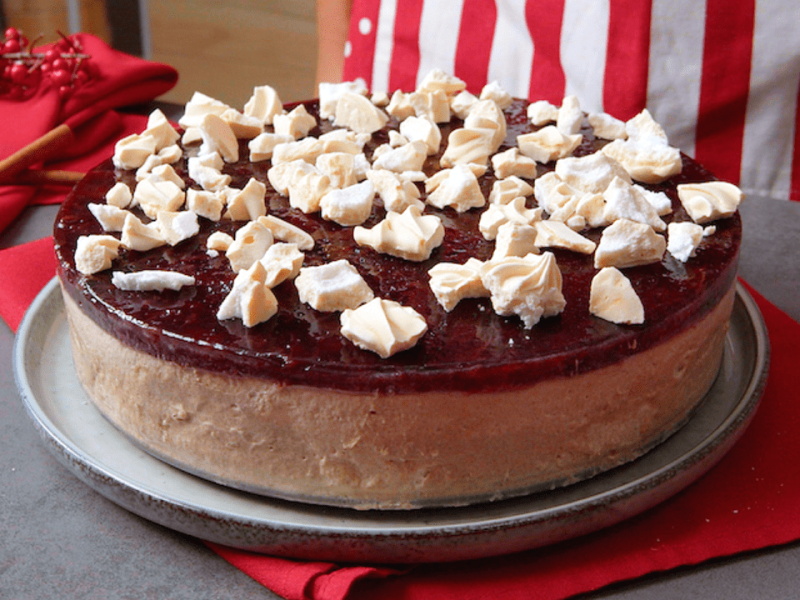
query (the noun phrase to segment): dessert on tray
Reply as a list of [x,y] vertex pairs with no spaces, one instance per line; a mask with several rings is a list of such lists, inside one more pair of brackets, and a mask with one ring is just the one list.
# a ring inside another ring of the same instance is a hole
[[241,111],[197,92],[176,129],[156,110],[144,132],[119,141],[114,156],[89,173],[65,201],[54,226],[59,269],[78,377],[98,409],[137,444],[169,463],[225,485],[283,499],[356,508],[398,509],[466,504],[501,499],[576,482],[641,456],[686,422],[717,376],[733,302],[741,223],[737,210],[742,194],[669,145],[666,134],[646,110],[624,123],[606,114],[585,113],[574,96],[557,105],[513,99],[494,83],[473,96],[457,78],[433,70],[416,91],[372,96],[357,83],[322,84],[319,100],[283,106],[273,88],[258,87]]

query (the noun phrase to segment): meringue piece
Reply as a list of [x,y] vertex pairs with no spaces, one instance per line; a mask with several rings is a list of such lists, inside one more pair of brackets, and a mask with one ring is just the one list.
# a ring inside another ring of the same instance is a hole
[[744,196],[741,190],[736,186],[727,182],[711,181],[711,182],[691,184],[682,184],[677,186],[678,196],[683,206],[694,222],[702,224],[719,219],[732,216],[736,211]]
[[325,119],[330,119],[335,117],[337,104],[340,98],[346,93],[351,93],[365,96],[369,92],[361,80],[356,81],[349,81],[337,83],[330,83],[326,82],[320,83],[318,87],[319,101],[319,110],[320,118]]
[[186,186],[186,182],[177,173],[174,169],[171,164],[162,164],[154,167],[150,172],[147,178],[152,182],[169,181],[173,183],[179,188],[183,190]]
[[275,297],[271,290],[265,283],[267,273],[265,267],[259,262],[255,262],[250,268],[240,271],[235,279],[231,290],[219,307],[217,314],[219,320],[239,318],[247,328],[252,327],[271,318],[277,311],[278,305]]
[[221,117],[214,114],[206,114],[200,122],[199,127],[203,142],[199,153],[203,154],[217,152],[226,163],[234,163],[238,161],[239,157],[239,148],[238,141],[231,128]]
[[237,139],[252,139],[259,135],[263,132],[263,124],[260,119],[242,113],[233,108],[229,108],[220,115],[220,118],[228,124]]
[[479,98],[465,90],[459,93],[450,100],[450,109],[453,114],[460,119],[465,119],[468,115],[470,110],[479,100]]
[[[450,176],[452,169],[442,169],[433,174],[430,178],[426,176],[423,180],[425,185],[425,193],[430,194],[433,192]],[[478,165],[473,163],[469,163],[464,165],[458,165],[468,168],[476,178],[482,177],[487,171],[487,167],[484,165]],[[408,173],[405,173],[400,175],[405,178]]]
[[534,194],[534,187],[529,184],[517,176],[512,175],[501,180],[495,181],[489,195],[489,202],[495,204],[507,204],[519,196],[526,197]]
[[636,266],[660,261],[666,249],[666,241],[664,237],[658,234],[648,225],[620,218],[604,230],[595,252],[594,261],[595,269],[610,266],[621,268]]
[[164,113],[159,109],[155,109],[148,117],[146,128],[141,135],[153,137],[156,141],[156,146],[155,151],[158,152],[165,148],[174,144],[180,139],[180,135],[170,123]]
[[471,298],[487,297],[489,294],[482,282],[481,277],[482,262],[475,258],[470,258],[463,264],[444,262],[434,265],[428,272],[430,279],[429,285],[437,300],[446,312],[450,312],[462,299]]
[[121,241],[110,235],[83,235],[78,238],[75,253],[75,265],[77,270],[85,275],[90,275],[107,269],[111,267],[113,260],[117,258],[120,244]]
[[539,163],[544,164],[568,156],[575,150],[582,140],[582,134],[566,135],[562,133],[553,125],[548,125],[537,131],[517,136],[517,144],[521,153]]
[[343,226],[353,226],[360,225],[369,218],[372,211],[375,194],[375,189],[372,183],[369,180],[341,189],[333,189],[323,196],[320,202],[321,215],[324,219],[333,221]]
[[186,194],[186,204],[187,208],[199,216],[216,222],[221,219],[224,206],[223,200],[215,193],[203,190],[189,189]]
[[374,105],[363,95],[350,92],[346,92],[341,95],[336,105],[334,120],[335,125],[347,128],[357,133],[365,133],[370,134],[383,128],[388,120],[387,114],[382,110]]
[[543,100],[541,100],[530,103],[527,109],[527,115],[529,119],[534,126],[541,126],[550,123],[556,122],[558,118],[558,107],[547,101]]
[[667,194],[661,191],[654,191],[634,183],[633,185],[653,207],[659,216],[664,216],[672,212],[672,201]]
[[195,286],[195,278],[175,271],[159,270],[145,270],[135,272],[125,272],[117,271],[112,273],[112,284],[120,290],[129,291],[162,291],[166,290],[179,291],[185,286]]
[[381,91],[374,93],[370,96],[370,101],[377,106],[381,108],[384,108],[389,105],[390,99],[386,92]]
[[324,312],[341,311],[347,309],[353,309],[374,298],[374,294],[356,268],[345,259],[336,261],[318,266],[302,267],[294,281],[301,301],[308,304],[316,310]]
[[424,208],[424,204],[420,199],[420,189],[412,182],[401,178],[398,174],[384,170],[369,170],[366,177],[373,185],[376,192],[380,197],[387,211],[400,213],[410,206],[416,206],[421,212]]
[[386,107],[386,112],[400,121],[402,121],[411,116],[415,116],[415,110],[410,101],[409,95],[397,89],[392,95],[389,103]]
[[269,85],[255,87],[251,96],[244,106],[244,115],[257,119],[264,125],[272,125],[274,117],[282,113],[283,109],[282,103],[276,90]]
[[307,137],[301,140],[278,144],[273,148],[272,159],[273,165],[300,160],[313,164],[325,151],[325,144],[318,139],[313,137]]
[[639,114],[625,122],[625,128],[628,139],[635,141],[645,139],[656,139],[664,144],[668,144],[668,139],[665,131],[655,120],[647,109],[643,109]]
[[155,154],[158,142],[155,137],[148,135],[132,134],[123,138],[116,142],[112,162],[117,169],[123,169],[128,170],[137,169],[143,165],[149,156]]
[[184,146],[188,146],[200,143],[202,142],[202,136],[198,127],[195,126],[186,128],[181,138],[181,142]]
[[489,158],[494,151],[494,143],[495,131],[488,129],[473,129],[461,128],[452,131],[448,137],[447,147],[440,160],[440,164],[444,169],[459,164],[466,164],[473,163],[483,165],[488,164]]
[[492,100],[502,111],[510,107],[513,101],[513,96],[503,88],[497,80],[494,80],[483,87],[481,91],[480,100]]
[[142,252],[165,245],[166,241],[157,226],[155,222],[145,224],[132,214],[128,214],[122,227],[121,245],[126,248]]
[[190,157],[188,160],[188,167],[190,178],[192,179],[206,191],[218,192],[228,186],[232,180],[231,176],[223,173],[218,169],[202,164],[200,157]]
[[282,135],[270,132],[265,132],[258,135],[248,142],[249,156],[251,162],[258,162],[272,158],[273,152],[277,145],[291,142],[294,138],[288,135]]
[[589,310],[591,314],[608,321],[618,324],[640,324],[644,322],[644,308],[629,279],[615,267],[604,267],[594,277],[591,282]]
[[319,139],[323,144],[325,152],[347,152],[353,154],[358,154],[363,153],[363,149],[366,143],[370,141],[372,136],[369,134],[358,133],[345,129],[334,129],[319,136]]
[[480,100],[472,106],[469,113],[464,121],[464,129],[489,130],[493,131],[491,150],[490,154],[496,152],[505,140],[507,129],[507,125],[505,115],[495,102],[491,100]]
[[429,71],[423,78],[417,88],[417,91],[425,92],[442,91],[449,95],[457,94],[466,89],[466,82],[459,78],[446,72],[442,69],[434,68]]
[[496,176],[500,179],[504,179],[512,176],[530,179],[535,179],[537,175],[537,163],[532,159],[521,154],[518,148],[512,147],[507,150],[492,156],[491,160],[493,169]]
[[220,115],[227,110],[230,106],[205,94],[195,91],[185,106],[183,115],[178,122],[183,129],[198,128],[203,118],[208,114]]
[[407,97],[408,102],[413,109],[415,116],[429,119],[435,123],[448,123],[451,117],[449,101],[447,94],[442,90],[435,90],[431,91],[417,91],[410,94]]
[[482,281],[489,292],[494,311],[501,316],[520,316],[526,329],[531,328],[542,318],[556,315],[563,311],[566,304],[562,291],[562,277],[553,253],[547,252],[540,255],[530,254],[523,257],[509,257],[494,261],[488,261],[482,271]]
[[317,126],[316,118],[309,114],[307,110],[303,104],[299,104],[292,110],[289,113],[276,115],[273,119],[274,132],[279,135],[290,136],[295,139],[300,139],[306,137],[313,128]]
[[291,184],[310,174],[319,174],[318,168],[302,159],[297,159],[292,161],[275,164],[268,170],[267,175],[268,180],[276,192],[283,196],[289,196],[289,188]]
[[227,197],[228,208],[225,214],[225,218],[233,220],[253,220],[266,214],[266,185],[256,179],[251,177],[243,189],[232,191],[230,196]]
[[556,125],[557,129],[566,136],[577,134],[582,127],[584,116],[577,97],[573,95],[564,98],[557,112]]
[[297,245],[300,250],[305,251],[313,249],[315,243],[313,237],[302,229],[280,218],[270,215],[259,217],[258,222],[271,231],[274,239]]
[[423,317],[411,307],[407,307],[393,301],[376,298],[354,310],[348,309],[343,312],[340,318],[342,335],[360,348],[374,352],[384,359],[414,346],[427,330],[427,325]]
[[519,197],[506,204],[490,204],[487,210],[482,213],[479,222],[479,229],[486,240],[495,240],[499,227],[508,222],[512,222],[525,225],[531,225],[542,218],[542,208],[527,208],[525,198]]
[[587,120],[592,129],[595,137],[601,139],[610,140],[627,138],[626,123],[604,112],[600,113],[588,113]]
[[530,253],[535,254],[539,254],[539,249],[537,243],[537,229],[535,226],[522,224],[509,221],[500,226],[496,231],[495,246],[492,256],[492,260],[497,260],[508,257],[521,257]]
[[206,248],[210,250],[222,251],[223,252],[227,251],[230,246],[234,241],[234,238],[229,235],[221,231],[217,231],[208,236],[206,243]]
[[157,155],[162,162],[162,164],[174,164],[183,157],[183,149],[177,144],[171,144],[158,151]]
[[155,222],[157,227],[167,244],[174,246],[183,241],[190,238],[199,233],[199,226],[197,215],[190,210],[178,211],[180,212],[160,211],[158,214]]
[[388,212],[385,218],[373,228],[369,229],[359,226],[354,229],[354,238],[357,244],[370,246],[377,252],[417,262],[427,260],[434,249],[442,243],[445,231],[440,218],[434,215],[422,215],[421,211],[414,206],[410,206],[401,213]]
[[377,170],[384,169],[397,173],[401,173],[405,171],[421,171],[427,156],[427,147],[424,141],[417,140],[406,144],[400,147],[391,149],[381,154],[378,158],[373,161],[373,169]]
[[654,184],[659,183],[681,172],[682,162],[679,149],[668,146],[656,137],[648,137],[635,140],[631,139],[624,140],[618,139],[611,142],[603,147],[600,152],[618,161],[626,170],[632,179],[639,182]]
[[583,254],[591,254],[595,251],[596,245],[594,242],[572,230],[565,222],[551,219],[538,221],[534,224],[537,233],[536,238],[536,245],[541,248],[546,247],[552,247],[565,248]]
[[689,258],[695,255],[696,249],[702,241],[704,234],[704,229],[701,225],[691,222],[673,222],[669,224],[667,232],[667,250],[673,257],[682,262],[687,262]]
[[537,179],[534,185],[534,195],[539,206],[551,216],[559,212],[563,214],[565,207],[572,203],[573,208],[579,198],[583,196],[583,192],[579,191],[565,182],[554,172],[549,172]]
[[458,165],[446,171],[446,175],[433,192],[427,196],[427,203],[441,209],[448,207],[454,208],[458,213],[462,213],[473,208],[479,208],[484,206],[486,202],[477,179],[472,170],[467,165]]
[[133,196],[129,186],[123,182],[117,182],[105,195],[105,200],[108,205],[123,209],[128,207],[131,204]]
[[330,185],[335,188],[346,188],[357,183],[357,177],[355,171],[355,158],[353,154],[341,152],[329,152],[321,155],[316,160],[315,165],[319,171],[327,175],[330,181]]
[[437,125],[431,119],[424,117],[411,116],[400,123],[399,132],[404,136],[407,141],[421,141],[425,143],[428,155],[433,155],[438,153],[442,140],[441,131]]
[[87,207],[100,224],[105,232],[117,232],[121,231],[126,217],[130,212],[112,205],[104,204],[89,203]]
[[666,224],[659,216],[656,210],[639,189],[619,178],[614,178],[603,194],[605,200],[604,217],[608,222],[613,222],[619,219],[626,219],[647,224],[657,231],[666,231]]
[[271,245],[260,260],[266,271],[264,283],[267,287],[272,288],[289,279],[295,278],[298,274],[304,261],[305,255],[301,252],[296,244],[280,242]]
[[182,207],[185,201],[185,192],[171,181],[153,181],[149,179],[145,179],[137,184],[133,194],[133,201],[136,205],[140,206],[146,215],[152,219],[156,218],[158,212],[163,210],[170,211],[176,211]]
[[585,192],[596,193],[603,193],[615,177],[631,184],[631,179],[628,173],[620,163],[605,154],[597,152],[581,157],[567,157],[556,161],[555,172],[561,180],[574,188]]
[[232,269],[235,273],[248,269],[256,262],[262,258],[274,241],[271,231],[258,221],[252,221],[235,231],[234,240],[226,250],[226,257],[229,261]]
[[605,200],[601,194],[586,194],[579,198],[574,207],[574,216],[582,218],[585,222],[585,226],[592,228],[605,227],[611,223],[605,219]]
[[288,189],[288,193],[289,203],[292,208],[296,208],[307,214],[314,213],[319,211],[321,198],[332,189],[329,177],[314,167],[313,171],[294,178],[289,184]]

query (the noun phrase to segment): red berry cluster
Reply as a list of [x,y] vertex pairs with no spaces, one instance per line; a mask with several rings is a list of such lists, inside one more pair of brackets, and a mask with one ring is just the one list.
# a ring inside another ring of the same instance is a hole
[[54,85],[62,98],[68,96],[73,90],[96,75],[96,69],[89,56],[83,52],[79,42],[74,36],[67,37],[59,32],[61,39],[45,52],[33,52],[35,40],[31,43],[17,28],[9,27],[5,32],[5,36],[0,45],[0,97],[15,99],[26,99],[41,85]]

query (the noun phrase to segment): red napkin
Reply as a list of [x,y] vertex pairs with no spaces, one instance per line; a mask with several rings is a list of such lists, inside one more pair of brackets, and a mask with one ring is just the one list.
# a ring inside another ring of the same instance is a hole
[[[772,356],[768,383],[760,406],[749,428],[722,461],[700,480],[666,502],[634,518],[600,532],[546,548],[501,557],[457,563],[413,566],[405,568],[298,561],[244,552],[208,543],[209,547],[232,564],[278,594],[290,600],[353,600],[373,598],[414,600],[527,599],[534,589],[539,599],[550,600],[565,598],[614,583],[711,559],[785,543],[800,539],[800,473],[796,467],[800,458],[800,394],[796,385],[795,369],[800,359],[800,325],[750,288],[769,329]],[[55,265],[51,238],[0,251],[0,314],[12,328],[16,328],[27,305],[54,273]]]
[[[118,115],[114,109],[124,106],[150,101],[172,88],[177,80],[177,73],[172,67],[131,56],[112,49],[100,39],[88,34],[76,34],[76,38],[95,70],[91,79],[75,88],[69,96],[62,99],[54,85],[41,85],[31,97],[24,100],[15,100],[0,96],[0,158],[8,157],[62,123],[66,123],[74,132],[76,143],[62,151],[52,162],[84,156],[87,160],[68,163],[64,165],[48,164],[48,168],[70,168],[84,171],[111,154],[106,147],[127,133],[142,130],[140,117],[135,117],[135,130],[131,124],[131,117]],[[13,221],[27,204],[57,201],[64,193],[49,194],[35,199],[36,191],[32,186],[0,186],[0,232]],[[36,52],[44,52],[53,45],[36,48]]]

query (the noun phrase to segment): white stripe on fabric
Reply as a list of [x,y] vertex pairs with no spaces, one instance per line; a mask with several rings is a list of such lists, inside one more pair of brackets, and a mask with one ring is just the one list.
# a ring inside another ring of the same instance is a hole
[[765,0],[756,3],[755,27],[749,96],[743,148],[741,187],[747,192],[766,193],[788,201],[791,184],[791,167],[798,88],[800,84],[800,37],[797,33],[800,20],[800,3],[790,3]]
[[395,0],[383,0],[380,4],[376,35],[375,52],[373,61],[372,84],[372,92],[388,92],[393,44],[393,38],[397,5]]
[[560,49],[561,60],[566,79],[565,96],[574,95],[578,97],[582,110],[589,112],[601,112],[603,108],[603,88],[609,21],[609,0],[601,0],[594,2],[585,2],[585,0],[565,0]]
[[459,37],[461,17],[463,8],[463,0],[453,0],[449,2],[437,2],[429,0],[423,3],[420,21],[419,39],[420,59],[417,81],[417,86],[430,71],[438,68],[452,75],[455,71],[455,58]]
[[651,33],[647,101],[648,109],[665,130],[672,146],[678,147],[688,154],[694,155],[696,137],[696,128],[700,97],[700,86],[702,78],[706,6],[704,1],[692,0],[652,0]]
[[497,8],[497,17],[487,76],[487,83],[497,80],[503,89],[516,97],[527,98],[529,90],[534,51],[532,38],[524,22],[525,16],[525,0],[498,0],[496,4]]

